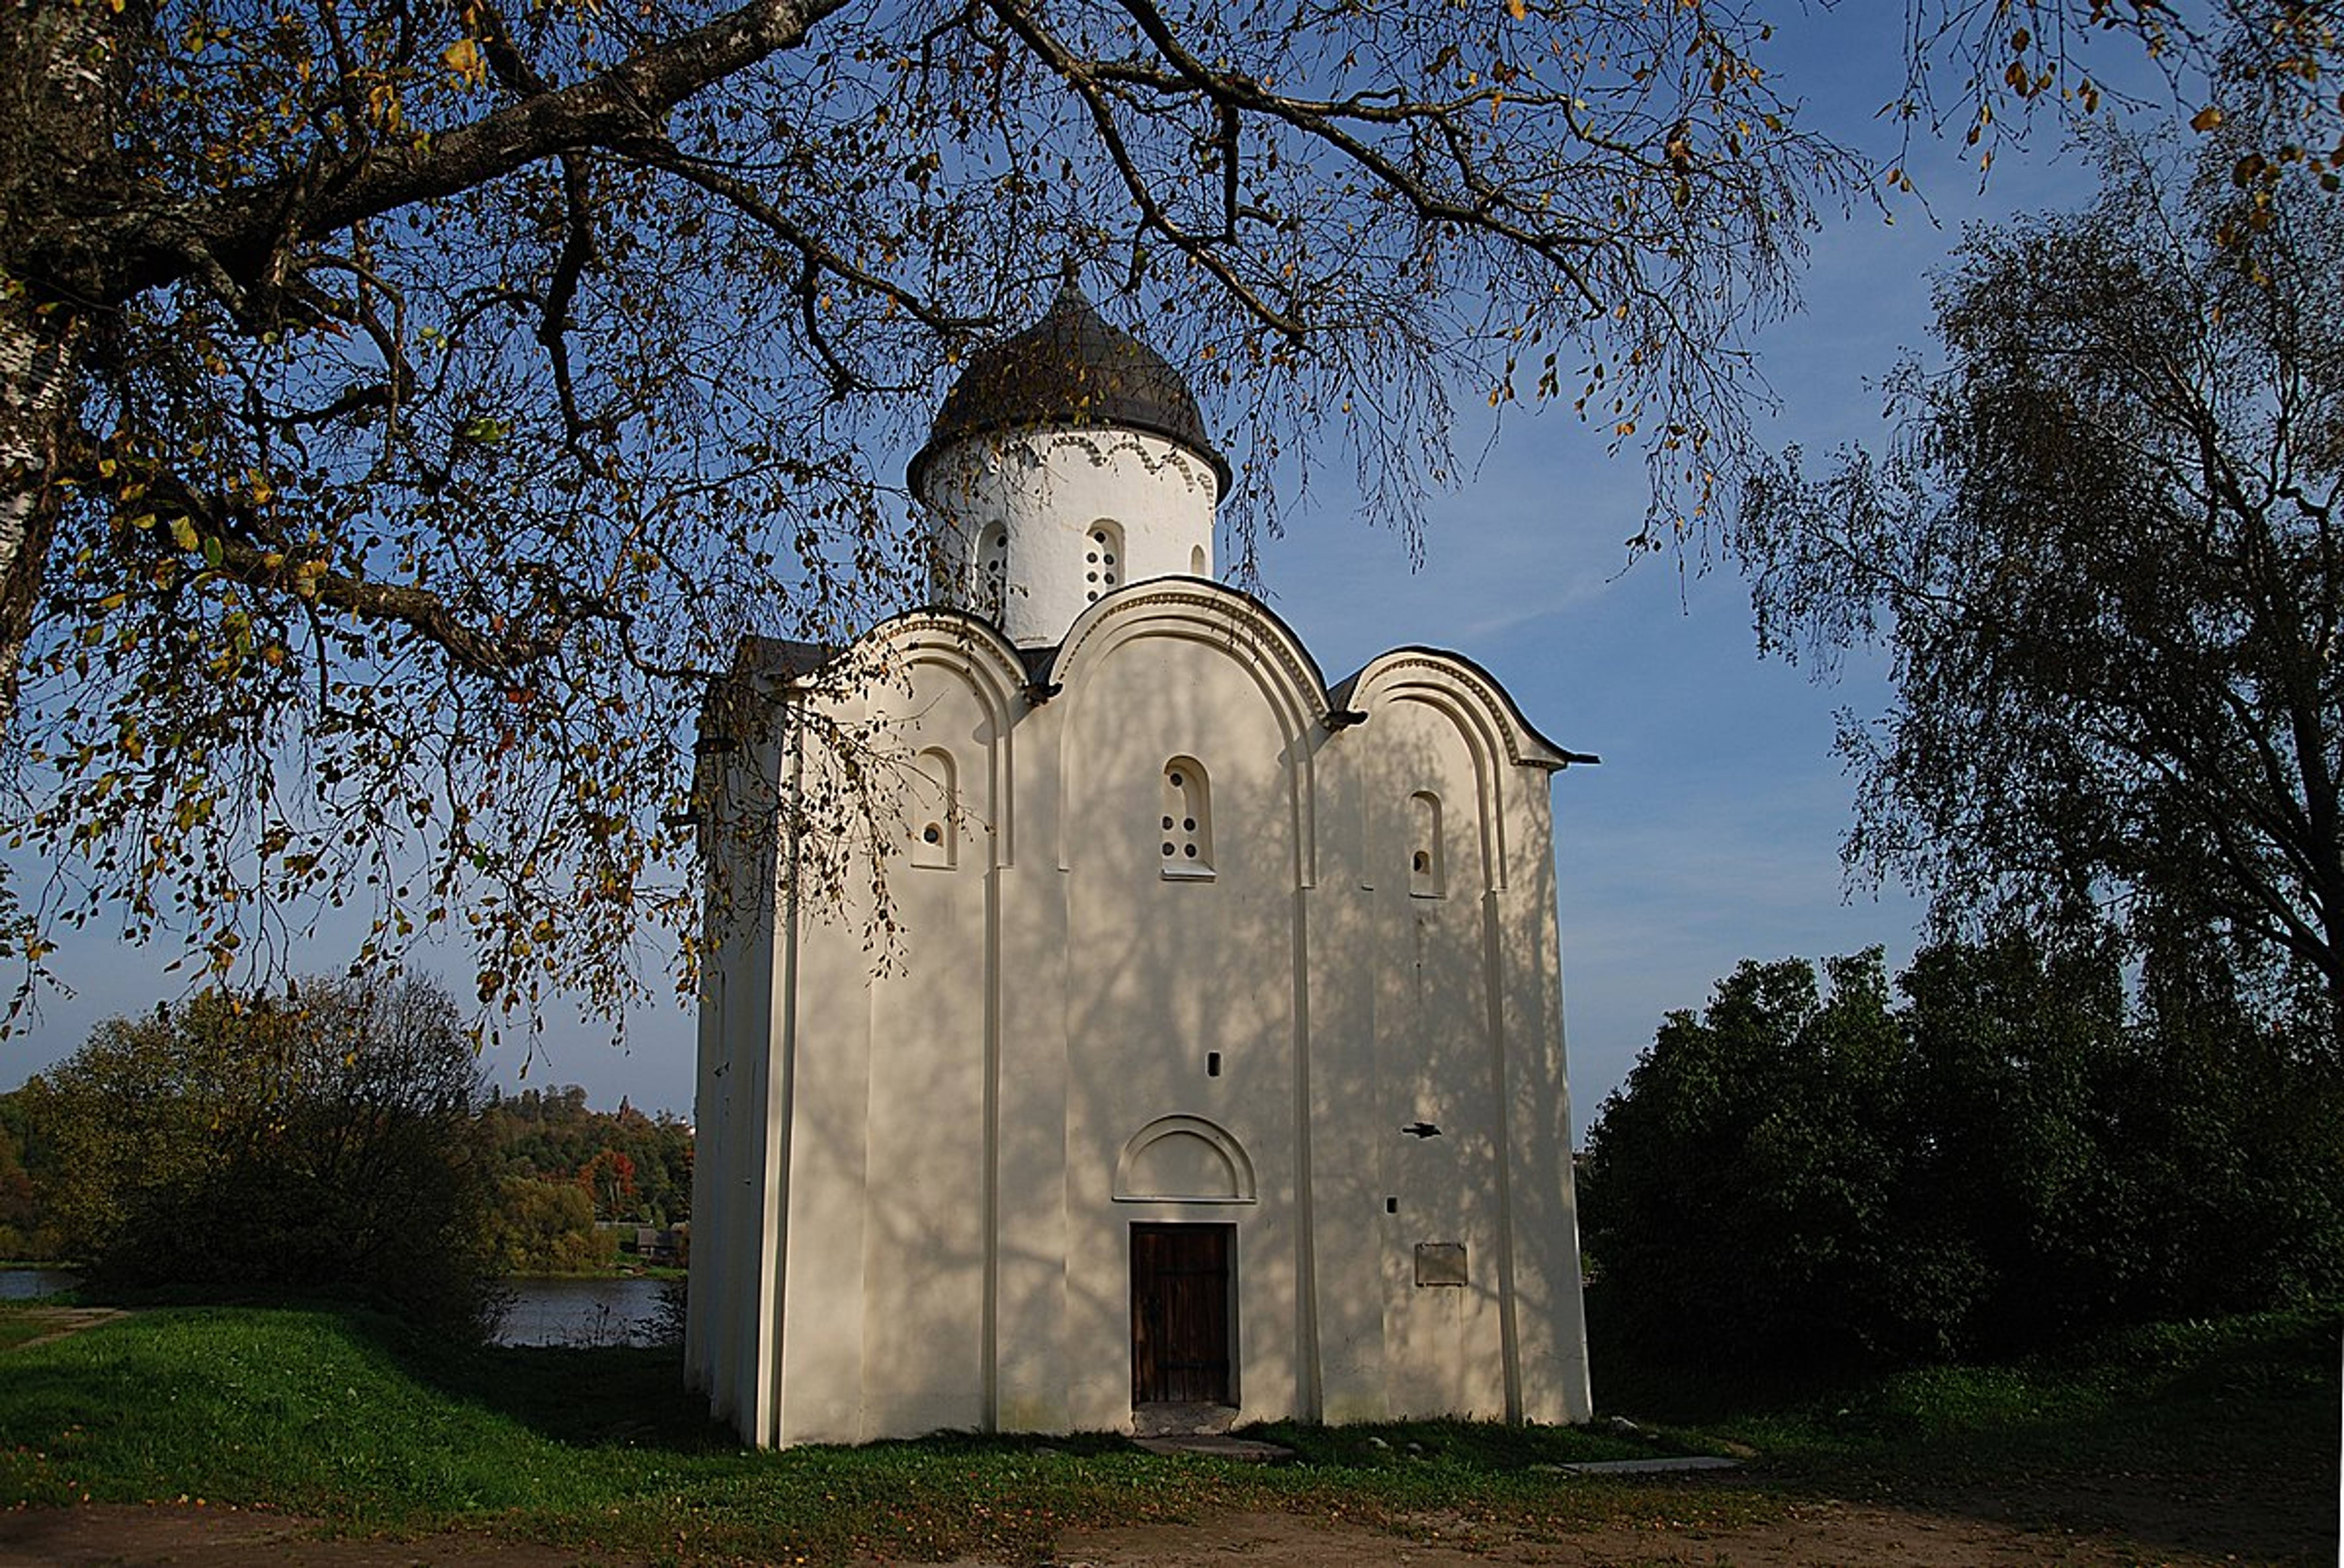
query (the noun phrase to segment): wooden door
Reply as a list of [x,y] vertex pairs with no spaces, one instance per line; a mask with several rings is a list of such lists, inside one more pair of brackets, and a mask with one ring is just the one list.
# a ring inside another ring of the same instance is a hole
[[1229,1268],[1233,1227],[1224,1225],[1134,1224],[1131,1238],[1134,1404],[1158,1402],[1231,1403],[1232,1324]]

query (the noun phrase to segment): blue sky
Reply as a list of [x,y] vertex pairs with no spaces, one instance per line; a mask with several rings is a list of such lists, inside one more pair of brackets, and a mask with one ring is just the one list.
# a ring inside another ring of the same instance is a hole
[[[1882,943],[1893,966],[1910,957],[1919,905],[1899,890],[1847,891],[1837,854],[1851,793],[1832,750],[1834,710],[1881,711],[1888,694],[1878,663],[1852,658],[1833,685],[1754,654],[1746,588],[1733,571],[1650,558],[1624,571],[1622,541],[1637,528],[1646,491],[1637,459],[1615,458],[1564,409],[1533,417],[1514,410],[1458,491],[1434,498],[1422,568],[1412,568],[1404,541],[1349,517],[1339,484],[1318,482],[1316,500],[1262,556],[1267,594],[1334,679],[1399,643],[1447,647],[1472,658],[1505,683],[1533,723],[1565,746],[1604,759],[1555,779],[1566,1013],[1578,1136],[1671,1009],[1696,1007],[1739,959],[1829,955]],[[2084,203],[2094,186],[2088,164],[2046,123],[2023,148],[2003,148],[1985,191],[1959,145],[1926,145],[1906,162],[1930,207],[1900,197],[1892,216],[1861,208],[1814,236],[1804,312],[1761,334],[1763,367],[1782,406],[1761,421],[1768,443],[1820,452],[1884,433],[1876,381],[1903,348],[1927,345],[1930,271],[1945,264],[1965,220]],[[1858,0],[1827,12],[1783,2],[1777,70],[1816,126],[1884,156],[1894,150],[1873,113],[1901,79],[1899,0]],[[550,1016],[526,1081],[585,1085],[593,1101],[690,1112],[693,1023],[682,1007],[661,1007],[630,1020],[621,1048],[606,1025]],[[30,1030],[0,1043],[0,1088],[10,1087],[78,1044],[96,1020],[181,993],[173,949],[126,950],[84,935],[68,941],[56,966],[77,994],[48,1000]],[[523,1045],[514,1040],[490,1057],[490,1075],[509,1086],[520,1080]],[[337,969],[349,949],[323,933],[313,968]],[[1458,434],[1460,453],[1481,452],[1489,431],[1470,424]],[[469,994],[460,954],[441,953],[454,993]]]

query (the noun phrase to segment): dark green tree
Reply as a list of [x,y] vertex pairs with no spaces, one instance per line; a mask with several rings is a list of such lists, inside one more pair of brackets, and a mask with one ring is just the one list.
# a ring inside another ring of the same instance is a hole
[[2344,1076],[2323,1049],[2324,1014],[2274,1030],[2197,944],[2187,970],[2153,961],[2130,1008],[2114,937],[2053,949],[2015,928],[1982,942],[1926,948],[1897,982],[1907,1005],[1890,1008],[1876,953],[1834,961],[1827,1001],[1804,961],[1742,965],[1699,1015],[1674,1013],[1591,1128],[1581,1201],[1599,1327],[1650,1359],[1721,1372],[1750,1366],[1802,1371],[2046,1349],[2107,1323],[2333,1302],[2344,1293]]
[[570,1274],[605,1271],[617,1259],[617,1236],[612,1232],[596,1229],[593,1199],[585,1188],[574,1181],[550,1181],[509,1174],[499,1181],[496,1208],[491,1225],[498,1269],[503,1274]]
[[2151,951],[2143,966],[2137,1025],[2121,1070],[2096,1091],[2111,1119],[2111,1144],[2120,1154],[2120,1224],[2134,1267],[2127,1286],[2137,1306],[2176,1316],[2344,1298],[2344,1066],[2329,1049],[2323,997],[2309,985],[2289,1005],[2250,999],[2218,948],[2181,940]]
[[2026,1348],[2121,1313],[2135,1279],[2138,1234],[2121,1199],[2119,1164],[2139,1151],[2121,1148],[2106,1092],[2128,1051],[2121,975],[2109,943],[2083,943],[2051,953],[2025,931],[2005,930],[1978,944],[1945,943],[1924,950],[1897,984],[1909,1001],[1897,1019],[1908,1042],[1899,1207],[1966,1288],[1933,1304],[1943,1315],[1925,1348],[1940,1353]]
[[1906,1318],[1936,1316],[1935,1305],[1908,1294],[1920,1242],[1897,1225],[1902,1038],[1891,1016],[1878,950],[1832,962],[1828,998],[1807,961],[1745,962],[1719,984],[1702,1013],[1672,1012],[1619,1092],[1606,1101],[1588,1133],[1580,1211],[1605,1317],[1645,1352],[1717,1366],[1841,1364],[1900,1347]]
[[1879,640],[1893,651],[1895,703],[1878,721],[1845,723],[1841,740],[1859,779],[1851,860],[1917,880],[1957,922],[2020,910],[2040,928],[2090,929],[2112,911],[2140,950],[2183,940],[2220,944],[2241,983],[2270,1000],[2299,970],[2319,977],[2329,996],[2331,1049],[2344,1020],[2344,212],[2307,177],[2280,177],[2241,115],[2190,160],[2124,143],[2110,146],[2104,192],[2094,206],[1975,231],[1936,295],[1942,364],[1909,359],[1887,383],[1896,432],[1884,453],[1845,452],[1826,477],[1810,477],[1794,452],[1753,489],[1739,543],[1752,568],[1762,643],[1828,659],[1854,643]]
[[0,1096],[0,1258],[22,1261],[46,1261],[55,1255],[55,1231],[45,1225],[27,1162],[28,1123],[25,1098],[21,1091]]
[[247,1299],[342,1295],[372,1302],[441,1332],[485,1332],[500,1307],[490,1242],[493,1180],[474,1134],[475,1052],[450,998],[434,984],[401,979],[369,982],[312,979],[280,999],[251,999],[212,990],[150,1016],[104,1022],[75,1055],[26,1086],[31,1113],[47,1147],[40,1195],[48,1216],[101,1288],[185,1287]]

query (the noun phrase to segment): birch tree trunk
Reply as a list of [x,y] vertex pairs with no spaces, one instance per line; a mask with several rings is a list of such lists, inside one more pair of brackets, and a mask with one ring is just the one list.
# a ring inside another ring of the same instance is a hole
[[16,704],[17,676],[62,495],[54,479],[72,426],[71,378],[78,323],[68,323],[62,331],[46,329],[22,289],[13,289],[0,303],[0,735],[12,726]]
[[[66,491],[61,482],[74,437],[77,359],[89,330],[88,301],[29,285],[31,246],[69,252],[76,219],[102,210],[115,175],[112,164],[123,30],[137,25],[139,6],[117,13],[102,0],[0,0],[0,736],[14,726],[20,667],[54,528]],[[71,274],[43,266],[52,278]]]

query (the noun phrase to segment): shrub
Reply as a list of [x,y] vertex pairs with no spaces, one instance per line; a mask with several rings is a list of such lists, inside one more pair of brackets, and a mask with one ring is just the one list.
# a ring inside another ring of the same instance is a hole
[[450,999],[434,983],[403,978],[381,981],[305,980],[277,1000],[207,991],[150,1018],[104,1022],[77,1053],[27,1088],[51,1151],[44,1174],[45,1206],[98,1289],[177,1287],[241,1299],[339,1295],[371,1301],[437,1332],[482,1335],[502,1310],[488,1225],[493,1189],[472,1132],[478,1064]]

